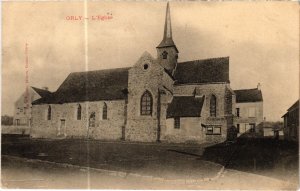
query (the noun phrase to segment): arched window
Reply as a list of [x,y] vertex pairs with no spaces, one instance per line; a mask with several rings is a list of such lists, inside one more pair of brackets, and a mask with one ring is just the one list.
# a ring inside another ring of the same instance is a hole
[[105,102],[103,106],[102,119],[105,120],[107,119],[107,105]]
[[89,121],[89,127],[95,127],[95,112],[93,112],[90,114]]
[[210,99],[210,116],[212,117],[216,117],[216,107],[217,103],[216,96],[214,95],[212,95]]
[[48,106],[47,116],[47,120],[51,120],[51,106]]
[[152,97],[149,91],[145,91],[141,98],[141,104],[140,102],[141,107],[140,111],[141,115],[152,115]]
[[162,56],[163,59],[167,59],[168,53],[165,51],[163,51]]
[[81,113],[81,111],[82,109],[80,104],[78,104],[77,113],[77,120],[81,120],[82,111]]

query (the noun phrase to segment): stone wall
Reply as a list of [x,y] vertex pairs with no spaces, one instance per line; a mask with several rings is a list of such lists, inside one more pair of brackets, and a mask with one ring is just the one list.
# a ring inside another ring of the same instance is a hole
[[[118,101],[105,101],[89,102],[75,103],[55,104],[51,104],[51,111],[52,115],[51,120],[47,120],[47,115],[48,105],[33,105],[32,111],[33,115],[31,137],[36,138],[59,138],[63,137],[76,138],[88,138],[95,139],[112,140],[121,139],[122,133],[122,127],[124,124],[124,110],[125,100],[120,100]],[[89,127],[89,119],[92,112],[95,112],[95,127]],[[104,102],[107,104],[107,119],[102,119],[102,115]],[[80,104],[82,109],[82,115],[81,120],[77,120],[77,112],[78,104]],[[65,120],[65,128],[61,127],[61,120]]]
[[206,126],[221,127],[221,134],[219,135],[207,135],[206,137],[206,141],[211,142],[221,142],[226,140],[227,136],[228,128],[232,127],[231,126],[231,125],[228,120],[229,120],[228,118],[224,117],[210,117],[203,119],[203,122]]
[[[128,88],[129,93],[128,96],[127,117],[127,122],[125,130],[126,140],[131,141],[153,142],[159,139],[160,128],[164,128],[166,110],[168,98],[172,94],[168,91],[172,91],[172,82],[171,77],[165,75],[165,72],[162,66],[158,64],[156,60],[148,53],[144,53],[142,57],[138,61],[129,71]],[[152,115],[148,116],[141,115],[140,106],[142,94],[147,90],[151,94],[153,103],[152,106]],[[162,104],[158,104],[159,101]]]
[[[202,97],[204,94],[205,98],[201,113],[202,123],[209,126],[221,126],[221,135],[206,135],[205,140],[209,142],[221,142],[227,139],[227,129],[233,125],[232,114],[232,105],[234,102],[232,95],[230,93],[228,88],[230,88],[228,83],[214,83],[216,84],[181,85],[176,85],[174,88],[174,95],[193,95]],[[216,117],[210,117],[210,99],[212,95],[215,95],[217,99],[216,112],[217,113]]]
[[176,85],[174,88],[174,95],[188,95],[190,96],[194,94],[194,91],[196,91],[196,96],[203,97],[201,96],[205,95],[205,101],[202,110],[202,117],[209,117],[210,113],[209,114],[210,104],[210,99],[212,95],[215,95],[217,99],[217,116],[224,116],[225,114],[225,92],[226,86],[227,84],[220,83],[218,84],[210,84],[190,85]]
[[[170,71],[174,70],[176,66],[177,62],[177,57],[178,57],[176,49],[173,47],[165,47],[163,48],[157,48],[157,58],[158,63],[166,69]],[[167,59],[163,59],[163,57],[162,55],[165,50],[168,54],[167,55]]]
[[29,126],[11,126],[1,125],[1,134],[12,134],[25,135],[29,135],[30,133],[30,131],[31,127]]
[[162,141],[166,142],[179,143],[204,143],[206,140],[205,130],[206,129],[201,126],[201,118],[199,117],[183,117],[185,118],[180,118],[180,128],[178,129],[174,128],[174,118],[169,118],[166,120],[166,124],[167,122],[166,128],[163,133]]
[[167,112],[167,108],[169,103],[171,103],[173,96],[173,84],[174,82],[167,73],[164,72],[163,75],[163,81],[161,82],[165,83],[162,85],[166,88],[161,88],[164,89],[164,93],[162,95],[161,93],[160,100],[161,105],[160,112],[160,129],[161,139],[163,139],[164,133],[166,131],[167,125],[167,115],[166,117]]

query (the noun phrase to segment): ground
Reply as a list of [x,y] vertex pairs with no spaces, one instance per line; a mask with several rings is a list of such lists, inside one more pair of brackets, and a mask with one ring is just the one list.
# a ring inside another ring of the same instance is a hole
[[240,138],[233,144],[229,144],[223,143],[211,146],[206,148],[202,158],[203,159],[218,163],[223,165],[227,168],[258,174],[275,178],[280,179],[285,181],[289,181],[297,183],[299,178],[298,174],[299,164],[298,143],[292,142],[287,142],[283,140],[276,140],[272,138],[263,138],[259,139],[247,138]]
[[[244,139],[232,144],[223,143],[216,145],[196,145],[144,144],[121,142],[112,142],[77,140],[54,140],[32,139],[21,137],[13,137],[2,137],[2,183],[5,188],[35,188],[39,187],[48,188],[91,188],[148,189],[249,189],[260,188],[264,189],[279,188],[284,189],[297,188],[298,164],[297,145],[271,140],[250,140]],[[88,170],[83,167],[89,167],[97,169],[104,169],[117,172],[125,172],[125,176],[113,176],[92,169]],[[61,164],[73,164],[75,167],[57,165],[53,162]],[[46,163],[42,161],[51,161],[54,163]],[[128,176],[134,173],[138,176]],[[190,180],[200,180],[196,183]],[[251,173],[261,174],[265,176],[256,175]],[[173,184],[178,180],[178,184]],[[252,172],[247,173],[241,171]]]

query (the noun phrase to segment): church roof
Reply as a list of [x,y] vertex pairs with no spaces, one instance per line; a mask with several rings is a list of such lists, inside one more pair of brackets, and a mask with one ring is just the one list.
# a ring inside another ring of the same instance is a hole
[[200,117],[203,104],[204,100],[204,97],[196,98],[193,96],[175,96],[174,98],[173,96],[172,102],[168,105],[167,112],[167,118],[180,117]]
[[125,99],[124,91],[128,86],[128,72],[129,68],[119,68],[115,69],[101,70],[82,72],[71,73],[61,85],[57,91],[46,97],[37,100],[32,104],[43,104],[47,103],[49,104],[77,102],[89,101],[108,100],[112,100]]
[[50,95],[51,93],[51,92],[47,90],[34,87],[32,87],[33,90],[42,97],[46,97]]
[[190,61],[178,63],[176,69],[174,76],[175,80],[176,80],[175,84],[180,84],[201,83],[210,83],[229,82],[229,57],[222,57],[220,58],[213,58],[201,60]]
[[255,88],[253,89],[248,89],[234,90],[234,92],[236,95],[236,101],[237,103],[254,102],[258,102],[263,101],[262,93],[260,89]]

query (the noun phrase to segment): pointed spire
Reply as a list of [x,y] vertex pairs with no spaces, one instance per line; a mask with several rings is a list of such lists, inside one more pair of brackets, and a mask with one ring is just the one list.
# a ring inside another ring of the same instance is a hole
[[177,49],[174,42],[172,38],[172,33],[171,20],[170,11],[169,2],[167,3],[166,14],[165,20],[164,33],[163,40],[161,42],[158,46],[158,48],[174,46],[176,49],[177,51]]
[[167,2],[166,15],[165,20],[164,35],[164,39],[170,38],[171,40],[172,38],[172,33],[171,22],[170,11],[169,2]]

